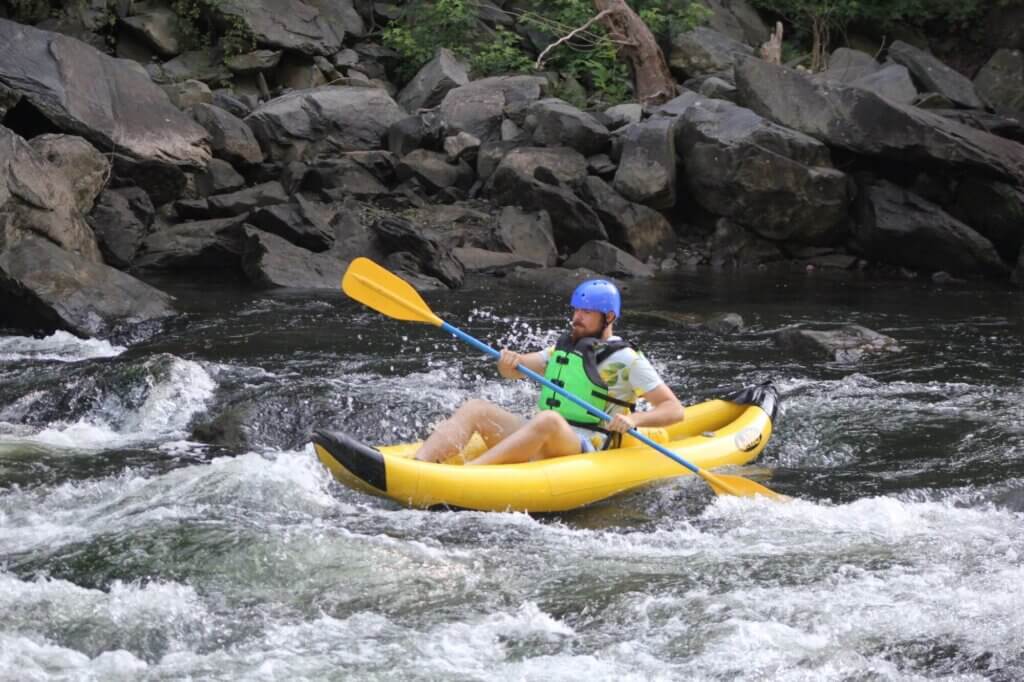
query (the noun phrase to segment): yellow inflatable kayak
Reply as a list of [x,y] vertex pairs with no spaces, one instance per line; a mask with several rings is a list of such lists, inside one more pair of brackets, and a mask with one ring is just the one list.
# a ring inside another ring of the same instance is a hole
[[[317,430],[312,439],[319,459],[339,481],[355,489],[390,498],[403,505],[416,508],[450,508],[493,511],[559,512],[578,508],[651,483],[692,473],[681,465],[627,435],[620,448],[523,463],[487,466],[460,466],[485,450],[482,440],[476,435],[463,452],[442,464],[416,461],[413,456],[421,443],[413,443],[373,448],[339,431]],[[664,429],[643,429],[647,436],[703,469],[748,464],[760,454],[772,433],[779,397],[771,382],[746,388],[723,398],[687,407],[685,420]]]

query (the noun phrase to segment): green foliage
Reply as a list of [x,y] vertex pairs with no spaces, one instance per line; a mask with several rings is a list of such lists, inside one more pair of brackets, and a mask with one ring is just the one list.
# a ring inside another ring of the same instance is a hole
[[[400,80],[408,80],[433,56],[439,47],[445,47],[468,62],[475,77],[506,73],[532,71],[539,49],[530,47],[521,32],[528,30],[542,36],[548,46],[585,24],[596,15],[592,0],[528,0],[510,12],[517,21],[518,32],[499,28],[494,32],[481,27],[473,0],[411,0],[405,4],[403,14],[383,30],[383,43],[401,54],[402,64],[395,76]],[[631,91],[631,79],[628,67],[617,55],[615,46],[598,22],[547,52],[543,68],[566,75],[564,94],[580,107],[578,90],[565,85],[574,79],[591,90],[591,104],[613,104],[629,99]],[[694,0],[637,0],[630,3],[656,35],[687,30],[706,20],[711,12]],[[553,94],[557,96],[564,88],[556,84]]]
[[221,0],[174,0],[172,7],[178,19],[177,26],[180,40],[184,49],[188,50],[211,46],[219,39],[225,55],[230,56],[246,53],[256,48],[256,41],[243,20],[239,17],[231,14],[221,13],[222,22],[226,24],[226,29],[220,28],[214,20],[214,16],[221,4]]

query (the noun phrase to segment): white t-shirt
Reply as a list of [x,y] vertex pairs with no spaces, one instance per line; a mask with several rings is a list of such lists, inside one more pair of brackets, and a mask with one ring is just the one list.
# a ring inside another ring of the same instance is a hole
[[[624,348],[613,353],[598,365],[598,371],[602,379],[609,387],[608,394],[613,398],[627,402],[635,402],[637,398],[649,392],[663,383],[657,372],[643,354],[631,348]],[[605,411],[612,415],[626,411],[625,407],[610,402]],[[540,356],[546,366],[554,349],[554,345],[539,352]],[[594,435],[594,432],[587,429],[574,427],[581,437],[588,438]],[[619,336],[610,336],[608,341],[621,340]]]

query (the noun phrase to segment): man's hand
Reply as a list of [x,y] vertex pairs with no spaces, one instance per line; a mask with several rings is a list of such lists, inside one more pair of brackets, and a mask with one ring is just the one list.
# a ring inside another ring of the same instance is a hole
[[525,376],[517,370],[516,366],[522,362],[522,358],[520,354],[504,348],[500,352],[500,356],[498,360],[498,371],[501,376],[508,379],[520,379]]
[[613,432],[624,433],[635,427],[634,418],[632,415],[622,414],[616,414],[608,424],[606,428]]

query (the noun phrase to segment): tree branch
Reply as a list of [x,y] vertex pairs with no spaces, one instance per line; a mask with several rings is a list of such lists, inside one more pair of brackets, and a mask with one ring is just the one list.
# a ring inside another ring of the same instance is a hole
[[555,42],[545,48],[538,57],[535,64],[535,69],[540,69],[543,64],[545,56],[553,49],[559,45],[569,40],[577,34],[584,31],[597,21],[614,11],[613,9],[607,9],[602,11],[590,19],[583,25],[575,29]]

